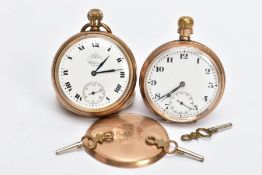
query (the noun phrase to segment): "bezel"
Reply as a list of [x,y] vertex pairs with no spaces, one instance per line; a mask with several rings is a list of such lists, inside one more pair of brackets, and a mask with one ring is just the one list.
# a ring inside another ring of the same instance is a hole
[[[205,117],[213,111],[216,107],[220,101],[223,95],[225,87],[225,72],[222,64],[220,60],[216,54],[210,49],[206,46],[198,42],[194,41],[184,41],[176,40],[164,44],[155,49],[148,57],[141,68],[139,81],[140,89],[143,99],[148,108],[157,115],[159,115],[163,120],[179,123],[189,123],[196,122],[196,121]],[[201,52],[202,52],[208,56],[207,58],[210,60],[217,72],[218,80],[218,87],[216,96],[213,101],[209,106],[207,109],[196,115],[191,117],[183,118],[175,118],[161,111],[158,107],[154,105],[154,103],[149,96],[148,92],[146,88],[146,83],[145,79],[147,74],[149,71],[149,67],[160,54],[170,49],[178,47],[182,47],[183,46],[192,47],[199,50]]]
[[[120,39],[111,33],[106,32],[102,31],[88,31],[84,32],[81,32],[73,36],[66,41],[62,45],[57,52],[54,59],[52,67],[52,80],[58,100],[63,107],[72,112],[79,115],[89,117],[96,117],[109,115],[115,113],[128,106],[132,103],[134,95],[134,91],[136,83],[136,64],[135,59],[131,51],[127,45]],[[129,80],[127,86],[125,90],[119,99],[115,102],[106,107],[94,109],[82,107],[76,104],[67,97],[64,93],[59,83],[59,65],[62,58],[67,50],[73,45],[83,39],[92,37],[102,37],[107,39],[111,41],[122,51],[126,58],[128,63],[129,69]]]

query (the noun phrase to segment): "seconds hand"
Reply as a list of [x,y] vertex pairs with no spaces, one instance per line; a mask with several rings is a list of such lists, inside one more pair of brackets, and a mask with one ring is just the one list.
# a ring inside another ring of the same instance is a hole
[[185,105],[183,101],[177,100],[177,101],[179,104],[184,106],[190,110],[192,110],[192,108],[187,105]]
[[180,82],[179,86],[178,86],[168,93],[159,98],[157,101],[161,99],[165,99],[166,98],[171,97],[171,95],[182,87],[186,86],[185,85],[185,82],[181,81],[183,82]]
[[93,91],[90,93],[88,94],[91,95],[91,94],[94,95],[99,92],[103,91],[104,90],[100,90],[98,91]]

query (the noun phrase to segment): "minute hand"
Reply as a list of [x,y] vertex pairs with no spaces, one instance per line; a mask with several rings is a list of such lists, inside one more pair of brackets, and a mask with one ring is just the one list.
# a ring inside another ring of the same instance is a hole
[[158,100],[168,97],[169,97],[175,92],[182,87],[186,86],[185,85],[185,82],[180,82],[179,86],[178,86],[174,89],[168,93],[159,98]]
[[97,74],[102,73],[106,73],[118,71],[122,70],[124,69],[110,69],[108,70],[107,70],[96,72]]
[[95,71],[96,72],[101,68],[109,57],[110,56],[107,57],[100,63]]

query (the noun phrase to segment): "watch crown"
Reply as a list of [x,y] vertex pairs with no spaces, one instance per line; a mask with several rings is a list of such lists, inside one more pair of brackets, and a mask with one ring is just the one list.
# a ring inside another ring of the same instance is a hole
[[178,27],[180,28],[193,29],[193,27],[194,23],[193,18],[192,18],[188,16],[183,16],[179,18],[178,23]]
[[99,27],[101,27],[101,21],[103,18],[103,14],[101,10],[99,9],[92,9],[88,12],[87,17],[89,21],[90,27],[91,27],[90,31],[100,31]]
[[99,9],[93,9],[89,10],[89,11],[87,15],[88,19],[91,21],[96,20],[101,21],[103,18],[103,14],[101,10]]
[[180,35],[180,40],[190,40],[190,35],[193,34],[193,27],[194,23],[193,18],[192,18],[188,16],[183,16],[179,18],[178,23],[178,32]]
[[100,28],[104,28],[108,33],[112,33],[111,29],[105,24],[101,22],[103,18],[103,12],[99,9],[92,9],[88,11],[87,17],[89,21],[90,22],[86,24],[82,27],[81,32],[86,32],[89,27],[91,29],[88,31],[93,31],[97,32],[98,31],[99,33],[100,29]]

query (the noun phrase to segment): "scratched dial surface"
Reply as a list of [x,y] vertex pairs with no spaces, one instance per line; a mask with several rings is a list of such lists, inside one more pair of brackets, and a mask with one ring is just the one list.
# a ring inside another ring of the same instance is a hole
[[94,36],[81,39],[66,50],[60,61],[59,66],[58,74],[60,86],[65,96],[74,103],[79,106],[90,109],[97,109],[106,107],[114,103],[123,96],[128,85],[129,81],[129,69],[130,69],[127,58],[123,52],[110,38],[104,37],[98,37]]
[[215,99],[218,92],[218,73],[214,64],[210,61],[211,59],[204,53],[193,47],[182,46],[178,47],[172,48],[158,55],[150,65],[146,73],[144,84],[148,98],[149,98],[153,105],[165,114],[174,118],[189,118],[199,114],[207,109]]

